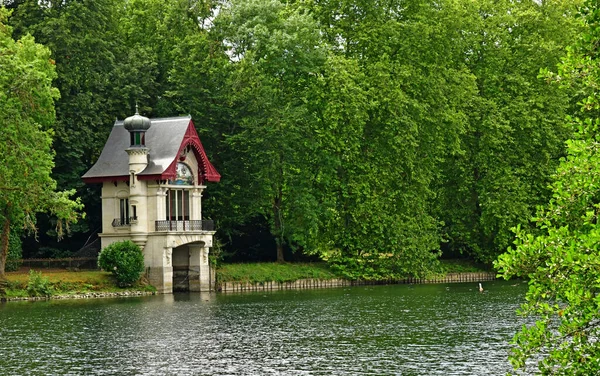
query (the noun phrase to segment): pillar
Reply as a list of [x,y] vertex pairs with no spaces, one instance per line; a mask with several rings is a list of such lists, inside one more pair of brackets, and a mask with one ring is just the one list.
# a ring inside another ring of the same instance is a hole
[[209,248],[204,246],[204,244],[199,245],[197,244],[191,244],[189,247],[190,262],[189,267],[189,287],[190,291],[203,292],[211,290],[210,276],[210,268],[208,260]]
[[169,294],[173,292],[173,278],[172,255],[172,247],[164,247],[162,253],[154,256],[145,254],[145,260],[148,280],[150,284],[156,287],[158,293],[163,294]]
[[136,243],[143,250],[147,240],[148,231],[147,198],[147,182],[138,180],[138,173],[142,171],[146,167],[147,163],[148,148],[142,147],[140,148],[130,148],[126,149],[129,156],[130,184],[129,189],[129,202],[130,208],[129,213],[131,217],[130,224],[130,229],[132,241]]
[[195,220],[202,220],[201,207],[202,189],[196,188],[191,191],[191,214],[190,219]]
[[166,215],[166,206],[167,188],[161,187],[160,186],[157,190],[156,197],[156,214],[157,212],[156,220],[164,220],[167,218]]

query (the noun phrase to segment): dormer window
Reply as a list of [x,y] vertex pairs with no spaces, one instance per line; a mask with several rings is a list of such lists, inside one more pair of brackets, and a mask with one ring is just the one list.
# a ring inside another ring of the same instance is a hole
[[183,163],[179,162],[177,165],[176,174],[176,178],[169,180],[169,184],[180,185],[194,185],[194,176],[189,166]]

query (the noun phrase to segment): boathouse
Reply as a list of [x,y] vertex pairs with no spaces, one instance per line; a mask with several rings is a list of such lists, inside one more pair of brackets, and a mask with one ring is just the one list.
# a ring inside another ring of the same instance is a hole
[[160,293],[171,293],[175,290],[200,291],[210,291],[212,278],[208,257],[215,231],[213,221],[202,219],[202,194],[208,182],[219,182],[220,176],[208,159],[190,116],[150,119],[139,114],[136,107],[136,114],[121,121],[116,121],[98,161],[82,177],[85,183],[102,183],[102,231],[100,235],[102,249],[115,241],[131,240],[143,249],[147,277]]

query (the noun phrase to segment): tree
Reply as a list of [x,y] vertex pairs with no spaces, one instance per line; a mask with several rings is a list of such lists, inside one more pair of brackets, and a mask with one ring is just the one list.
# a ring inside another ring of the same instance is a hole
[[458,141],[466,126],[468,104],[476,92],[475,80],[459,57],[461,29],[454,2],[409,2],[399,1],[379,2],[356,0],[316,0],[310,3],[316,18],[321,22],[323,32],[337,57],[337,66],[351,72],[351,78],[329,70],[323,80],[332,80],[333,87],[320,94],[321,132],[329,137],[321,148],[329,152],[325,166],[335,166],[325,176],[331,176],[323,203],[327,220],[321,232],[326,236],[318,252],[352,278],[401,278],[426,274],[435,266],[441,240],[439,220],[434,209],[435,188],[441,171],[441,161],[460,151]]
[[[278,1],[243,0],[231,2],[230,6],[223,8],[215,22],[221,32],[226,44],[230,44],[233,68],[228,85],[231,89],[230,101],[237,121],[225,136],[230,165],[234,169],[223,182],[229,190],[233,212],[240,221],[248,221],[258,215],[266,217],[276,245],[277,261],[284,261],[284,246],[298,245],[315,215],[315,207],[310,188],[314,172],[309,168],[316,145],[312,140],[311,123],[313,118],[306,105],[310,100],[311,90],[325,58],[325,51],[321,43],[318,25],[311,16],[290,5],[286,5]],[[241,187],[245,192],[239,194]]]
[[461,38],[462,56],[477,82],[477,94],[470,102],[468,125],[460,138],[462,152],[454,155],[444,162],[437,200],[440,206],[440,216],[445,224],[443,229],[450,248],[489,264],[513,242],[514,235],[509,229],[533,216],[536,206],[548,201],[549,179],[564,152],[564,141],[570,137],[571,130],[564,126],[564,118],[572,104],[568,90],[561,90],[555,85],[549,85],[537,76],[540,68],[553,68],[558,64],[566,46],[573,41],[579,30],[574,16],[577,2],[559,0],[539,1],[502,1],[462,2],[464,33]]
[[48,49],[36,43],[32,36],[25,36],[18,41],[13,40],[11,35],[12,31],[6,24],[9,13],[6,9],[0,8],[0,99],[0,124],[3,124],[3,134],[0,140],[0,153],[2,160],[0,164],[0,175],[2,179],[0,186],[0,280],[4,279],[5,265],[8,252],[11,226],[35,229],[35,214],[39,212],[49,212],[58,218],[57,231],[60,236],[68,225],[77,221],[82,206],[78,200],[70,200],[73,191],[56,192],[56,182],[50,176],[53,166],[53,154],[51,147],[53,132],[51,126],[54,120],[54,102],[58,97],[58,91],[52,87],[52,81],[56,76],[55,68]]
[[[130,115],[135,102],[131,97],[135,89],[125,83],[140,81],[138,77],[132,77],[127,81],[121,77],[128,72],[121,66],[129,62],[129,55],[125,54],[118,31],[118,16],[124,12],[122,2],[113,0],[51,1],[16,0],[10,6],[14,9],[9,19],[15,40],[31,33],[35,40],[50,49],[56,72],[53,84],[61,94],[54,104],[56,115],[52,128],[54,133],[52,148],[56,151],[51,176],[62,189],[76,189],[76,196],[81,198],[90,214],[100,213],[99,187],[85,186],[80,177],[96,160],[110,131],[110,127],[116,117],[123,118]],[[70,242],[56,243],[51,221],[42,213],[38,217],[40,243],[25,238],[26,255],[51,255],[38,252],[31,244],[40,244],[68,255],[74,247]],[[99,215],[90,215],[71,226],[70,236],[82,241],[88,238],[87,232],[97,232],[101,223]],[[149,64],[147,70],[151,70],[153,65]]]
[[585,93],[578,116],[570,117],[569,124],[576,135],[567,142],[567,156],[561,160],[552,183],[552,197],[547,205],[540,207],[534,222],[537,228],[531,231],[525,226],[516,228],[515,246],[497,260],[496,266],[505,278],[524,277],[529,279],[529,289],[520,313],[527,315],[536,315],[536,324],[525,328],[514,337],[514,347],[510,359],[517,372],[524,372],[531,362],[537,362],[537,368],[543,375],[591,375],[600,373],[600,346],[597,340],[600,335],[600,224],[597,217],[600,212],[600,125],[598,87],[600,72],[597,46],[600,41],[600,8],[597,1],[587,0],[579,10],[585,31],[560,66],[558,75],[546,74],[550,80],[581,89],[580,94]]

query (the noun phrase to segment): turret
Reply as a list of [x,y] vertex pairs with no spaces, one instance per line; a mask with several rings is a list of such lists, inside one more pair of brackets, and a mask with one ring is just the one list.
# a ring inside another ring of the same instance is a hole
[[145,137],[146,131],[151,127],[151,122],[149,118],[140,115],[136,103],[136,111],[134,115],[129,117],[124,120],[124,128],[130,133],[130,145],[126,150],[129,157],[129,172],[130,176],[129,193],[129,203],[131,207],[130,213],[132,216],[130,224],[132,240],[143,249],[147,240],[148,227],[147,220],[147,188],[146,184],[139,181],[137,175],[147,167],[149,150],[145,145]]
[[130,174],[136,174],[144,170],[148,163],[148,149],[145,145],[145,137],[146,131],[150,128],[151,124],[150,119],[139,114],[137,104],[136,106],[136,111],[134,115],[129,117],[124,120],[124,128],[130,133],[130,147],[126,150],[129,156],[129,168]]

